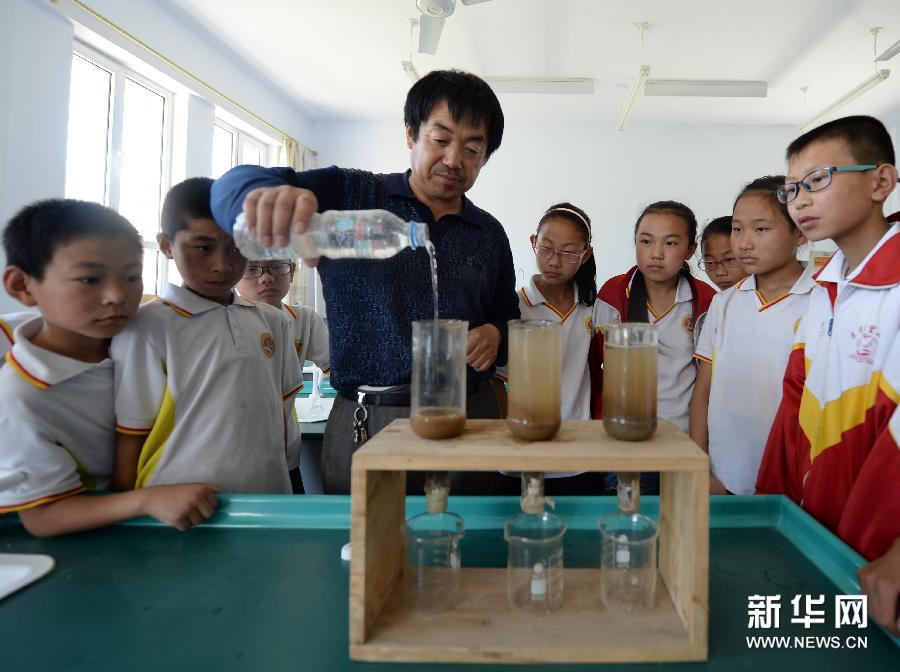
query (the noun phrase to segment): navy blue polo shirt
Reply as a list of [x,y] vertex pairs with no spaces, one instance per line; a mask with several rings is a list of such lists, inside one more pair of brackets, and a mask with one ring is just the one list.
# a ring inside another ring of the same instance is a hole
[[[470,329],[491,322],[501,331],[502,342],[496,365],[506,364],[507,320],[520,318],[512,256],[506,233],[496,219],[464,197],[461,213],[445,215],[435,222],[431,210],[416,198],[409,185],[409,173],[379,174],[335,167],[299,172],[292,169],[238,166],[224,175],[213,184],[211,203],[215,220],[229,235],[246,196],[253,189],[288,184],[315,192],[320,210],[388,209],[406,221],[426,222],[436,250],[439,285],[439,312],[442,319],[468,320]],[[433,319],[433,304],[428,254],[421,249],[407,249],[387,260],[343,260],[321,259],[318,268],[328,309],[332,387],[347,393],[360,385],[386,386],[408,383],[411,377],[411,321]],[[478,374],[469,367],[469,380],[485,380],[493,376],[494,368]]]

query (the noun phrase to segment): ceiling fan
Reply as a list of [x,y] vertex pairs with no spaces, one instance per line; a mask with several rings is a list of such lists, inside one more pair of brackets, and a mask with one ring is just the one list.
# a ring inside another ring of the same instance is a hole
[[[416,0],[416,6],[422,15],[419,21],[419,38],[418,53],[435,54],[437,49],[445,19],[454,13],[456,5],[456,0]],[[466,6],[483,3],[491,0],[459,0]]]

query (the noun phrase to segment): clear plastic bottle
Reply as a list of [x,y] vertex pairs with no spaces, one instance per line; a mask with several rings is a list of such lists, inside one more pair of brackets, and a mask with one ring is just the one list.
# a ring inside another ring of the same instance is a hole
[[288,247],[263,247],[246,229],[246,221],[243,211],[236,220],[233,229],[235,244],[247,259],[282,259],[311,258],[323,256],[335,259],[385,259],[393,256],[408,247],[412,248],[427,247],[429,240],[427,224],[420,222],[406,222],[395,214],[384,210],[335,211],[331,210],[313,215],[305,234],[291,233]]

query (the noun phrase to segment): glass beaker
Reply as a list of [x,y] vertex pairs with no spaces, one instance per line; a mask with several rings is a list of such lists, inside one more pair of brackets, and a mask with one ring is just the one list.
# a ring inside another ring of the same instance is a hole
[[597,523],[602,537],[601,578],[601,597],[606,608],[615,613],[635,614],[652,608],[655,601],[657,573],[657,550],[658,528],[654,520],[641,514],[612,513],[602,516]]
[[417,435],[426,439],[445,439],[455,437],[463,432],[466,420],[466,392],[467,386],[466,353],[468,330],[468,322],[461,320],[429,320],[412,322],[412,369],[410,426]]
[[655,327],[648,323],[620,323],[606,326],[604,330],[604,349],[602,407],[604,428],[611,437],[624,440],[645,440],[654,434],[657,424],[657,337]]
[[453,607],[458,597],[460,574],[460,553],[459,544],[464,532],[463,518],[455,514],[446,512],[437,514],[426,513],[415,516],[406,521],[404,528],[407,548],[404,576],[404,589],[407,602],[413,610],[429,615],[436,615]]
[[508,364],[509,380],[507,424],[511,434],[516,438],[528,441],[548,440],[558,432],[561,423],[560,410],[560,373],[561,365],[560,342],[560,325],[551,321],[539,320],[511,320],[509,324]]
[[507,587],[508,601],[513,608],[521,611],[540,614],[556,610],[562,605],[564,590],[563,539],[566,528],[564,521],[557,515],[545,511],[544,506],[553,502],[543,495],[543,473],[523,472],[521,476],[522,490],[520,501],[522,512],[507,519],[504,528],[504,535],[508,548]]

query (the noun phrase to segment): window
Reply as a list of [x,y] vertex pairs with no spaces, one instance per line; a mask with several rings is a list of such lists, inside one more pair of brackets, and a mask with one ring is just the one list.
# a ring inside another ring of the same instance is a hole
[[117,210],[133,224],[141,234],[144,248],[144,293],[158,293],[168,269],[156,242],[162,198],[170,183],[171,114],[173,94],[155,83],[83,46],[73,53],[67,146],[66,197],[97,201]]
[[268,147],[267,143],[217,118],[214,125],[213,142],[213,159],[212,163],[213,177],[218,178],[228,170],[237,165],[251,164],[256,165],[267,165],[267,159]]

